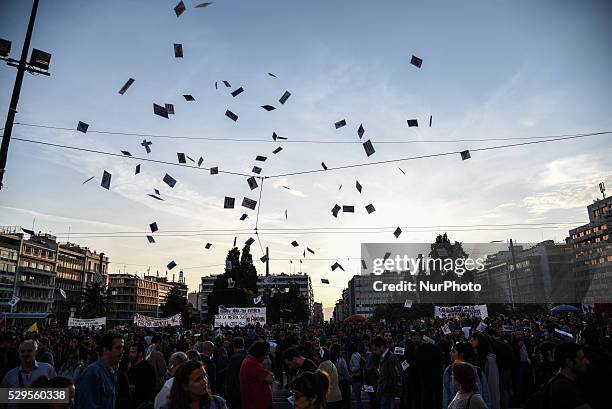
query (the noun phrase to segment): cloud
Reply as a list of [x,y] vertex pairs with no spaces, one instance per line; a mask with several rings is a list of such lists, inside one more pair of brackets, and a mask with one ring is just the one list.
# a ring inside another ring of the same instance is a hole
[[538,124],[534,121],[529,119],[524,119],[520,121],[519,120],[519,124],[524,127],[527,128],[532,128],[536,126]]
[[[306,197],[306,195],[301,191],[294,188],[287,178],[277,178],[273,184],[273,188],[279,189],[285,192],[298,197]],[[285,188],[288,187],[289,189]]]
[[93,220],[49,214],[28,209],[5,206],[0,206],[0,208],[24,214],[35,217],[38,219],[54,222],[80,224],[85,224],[100,227],[106,229],[138,230],[138,228],[136,227],[120,224],[101,222]]

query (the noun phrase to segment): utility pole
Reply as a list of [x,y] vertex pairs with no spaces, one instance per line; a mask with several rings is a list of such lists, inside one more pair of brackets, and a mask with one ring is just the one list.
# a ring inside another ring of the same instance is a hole
[[[516,274],[517,270],[516,266],[515,251],[514,253],[513,239],[510,239],[510,248],[512,260],[513,268],[513,274]],[[513,293],[512,282],[510,272],[508,276],[510,294],[512,310],[514,311],[515,310],[515,306]]]
[[15,81],[2,139],[2,143],[0,149],[0,189],[2,189],[3,183],[3,177],[6,169],[6,165],[9,146],[15,116],[17,109],[23,79],[26,69],[26,63],[32,34],[37,11],[39,0],[33,0],[33,6],[20,59],[17,66],[17,73]]
[[264,281],[264,300],[266,311],[267,314],[267,311],[270,299],[270,285],[268,277],[269,277],[269,248],[270,247],[266,246],[266,273]]

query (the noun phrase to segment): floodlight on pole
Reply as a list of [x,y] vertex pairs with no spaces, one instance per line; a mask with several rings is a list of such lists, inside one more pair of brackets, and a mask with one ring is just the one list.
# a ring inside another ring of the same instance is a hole
[[9,54],[11,50],[11,41],[4,39],[0,39],[0,56],[3,57],[8,57]]
[[51,58],[51,54],[44,51],[34,48],[33,47],[29,65],[43,70],[48,71]]

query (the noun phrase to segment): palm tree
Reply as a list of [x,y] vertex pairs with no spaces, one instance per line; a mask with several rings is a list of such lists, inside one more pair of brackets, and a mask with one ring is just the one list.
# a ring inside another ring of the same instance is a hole
[[94,318],[106,316],[110,309],[110,298],[111,294],[108,288],[96,282],[95,282],[83,290],[81,305],[81,318]]

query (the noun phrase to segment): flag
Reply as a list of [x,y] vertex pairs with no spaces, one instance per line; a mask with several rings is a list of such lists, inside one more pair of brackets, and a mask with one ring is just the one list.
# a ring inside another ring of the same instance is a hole
[[11,299],[8,303],[11,307],[14,307],[20,300],[20,298],[14,295],[13,295]]
[[26,333],[31,332],[37,333],[39,332],[38,329],[37,324],[35,321],[26,331]]

